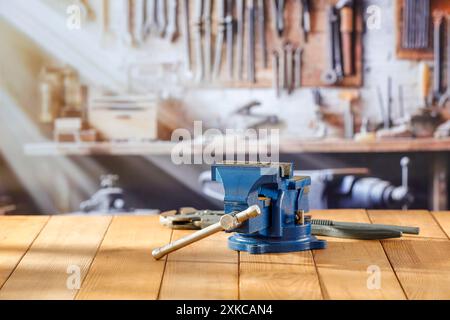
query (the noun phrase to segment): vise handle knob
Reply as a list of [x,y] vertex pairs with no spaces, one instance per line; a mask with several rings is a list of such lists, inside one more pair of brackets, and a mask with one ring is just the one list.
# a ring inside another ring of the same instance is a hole
[[219,222],[199,231],[177,240],[162,247],[153,250],[152,255],[156,260],[158,260],[170,253],[180,249],[205,238],[221,231],[231,231],[237,228],[244,222],[250,219],[257,217],[261,214],[261,210],[256,204],[243,211],[236,214],[229,214],[222,216]]

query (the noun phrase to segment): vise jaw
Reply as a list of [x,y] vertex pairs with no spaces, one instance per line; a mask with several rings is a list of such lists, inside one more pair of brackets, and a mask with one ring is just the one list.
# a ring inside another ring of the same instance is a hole
[[233,214],[244,210],[254,205],[258,205],[261,210],[261,215],[244,223],[232,231],[237,233],[228,239],[229,248],[238,251],[246,251],[252,254],[275,253],[300,251],[316,249],[322,249],[326,247],[326,241],[319,240],[311,235],[311,226],[310,219],[304,215],[309,211],[308,197],[311,181],[309,177],[293,177],[293,165],[289,163],[252,163],[227,162],[212,166],[212,180],[222,183],[225,191],[224,208],[226,214]]

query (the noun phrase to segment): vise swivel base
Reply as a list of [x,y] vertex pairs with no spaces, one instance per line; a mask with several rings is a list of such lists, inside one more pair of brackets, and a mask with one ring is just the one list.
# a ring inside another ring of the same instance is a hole
[[153,251],[153,255],[157,260],[171,252],[179,249],[219,231],[234,233],[228,240],[228,245],[230,249],[238,251],[246,251],[252,254],[277,253],[322,249],[326,247],[326,241],[319,240],[311,234],[311,220],[305,215],[309,210],[308,197],[311,181],[309,177],[293,177],[293,165],[288,163],[267,164],[253,163],[225,162],[227,163],[212,165],[212,179],[222,183],[225,191],[224,204],[225,215],[221,218],[219,222],[193,234]]

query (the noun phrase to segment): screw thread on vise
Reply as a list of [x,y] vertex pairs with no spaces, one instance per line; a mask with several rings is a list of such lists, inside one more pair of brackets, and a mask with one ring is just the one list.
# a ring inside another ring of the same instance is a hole
[[330,220],[321,220],[313,219],[312,221],[311,219],[311,224],[314,225],[331,226],[335,225],[334,224],[334,222]]

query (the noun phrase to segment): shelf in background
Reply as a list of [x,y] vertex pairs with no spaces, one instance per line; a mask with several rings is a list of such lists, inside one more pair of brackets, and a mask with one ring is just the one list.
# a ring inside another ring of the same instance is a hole
[[333,139],[309,141],[291,140],[283,140],[280,149],[282,153],[397,153],[420,152],[450,152],[450,139],[436,139],[430,138],[428,139],[396,139],[368,142],[361,142],[339,139]]
[[[308,153],[397,153],[420,152],[450,152],[450,139],[397,139],[372,142],[359,142],[339,139],[315,140],[283,139],[279,147],[281,153],[285,154]],[[29,156],[80,156],[103,155],[121,156],[132,155],[171,155],[173,148],[178,144],[170,141],[154,141],[156,142],[134,143],[103,142],[89,143],[56,143],[52,142],[29,144],[25,146],[25,154]],[[201,153],[203,149],[201,144],[192,142],[192,146],[183,151],[191,150],[192,154]],[[247,150],[251,153],[256,153],[259,147],[259,143],[252,143]],[[260,145],[267,146],[266,142],[260,142]]]

